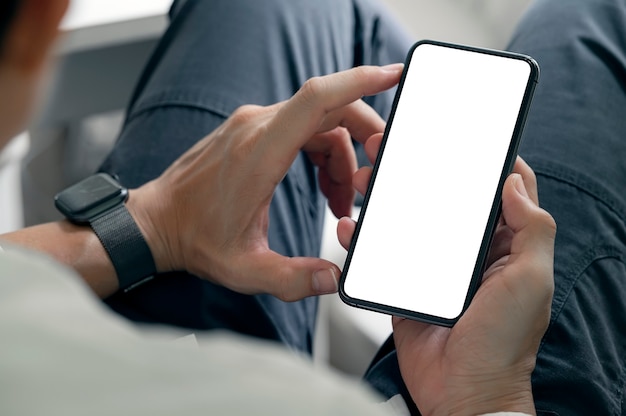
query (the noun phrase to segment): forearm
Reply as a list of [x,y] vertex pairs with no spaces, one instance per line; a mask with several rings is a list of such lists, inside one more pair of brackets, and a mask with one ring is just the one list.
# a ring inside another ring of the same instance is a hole
[[46,253],[60,262],[76,270],[97,295],[104,298],[113,294],[118,290],[118,282],[115,270],[104,248],[89,226],[78,226],[66,221],[61,221],[31,227],[0,236],[0,240],[11,244]]

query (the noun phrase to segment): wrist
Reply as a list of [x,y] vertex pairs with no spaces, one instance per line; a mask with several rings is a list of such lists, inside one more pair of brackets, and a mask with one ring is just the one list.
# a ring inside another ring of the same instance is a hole
[[126,291],[152,278],[156,272],[156,267],[150,246],[146,242],[144,234],[126,205],[129,195],[128,189],[118,182],[116,178],[106,173],[97,173],[86,178],[58,193],[54,198],[55,206],[73,224],[80,226],[89,225],[105,250],[115,270],[120,289]]
[[498,379],[482,382],[475,382],[469,383],[458,389],[459,393],[458,398],[453,398],[447,401],[446,408],[441,412],[436,412],[436,414],[458,415],[481,415],[500,412],[518,412],[531,415],[536,414],[532,392],[530,377],[522,381],[514,381]]
[[127,208],[133,217],[152,253],[157,271],[162,273],[180,269],[177,265],[175,251],[170,239],[166,237],[172,233],[168,233],[169,223],[160,219],[166,217],[163,215],[164,209],[158,198],[152,197],[155,194],[150,183],[137,189],[129,190],[129,198],[126,204]]

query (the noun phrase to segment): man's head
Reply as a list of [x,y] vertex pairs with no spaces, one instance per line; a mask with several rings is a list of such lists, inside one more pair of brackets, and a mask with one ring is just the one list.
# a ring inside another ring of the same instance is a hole
[[10,24],[13,20],[19,1],[20,0],[3,0],[0,4],[0,45],[4,45],[4,38]]
[[69,0],[0,0],[0,149],[25,126],[36,97],[39,83],[51,48],[56,38],[59,23],[66,10]]

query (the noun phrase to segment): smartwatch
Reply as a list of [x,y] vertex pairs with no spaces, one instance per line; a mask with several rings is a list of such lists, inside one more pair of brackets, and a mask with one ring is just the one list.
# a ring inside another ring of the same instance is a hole
[[57,194],[54,199],[56,208],[72,223],[80,225],[90,225],[107,252],[117,273],[120,290],[128,291],[146,281],[152,279],[156,272],[156,266],[151,252],[139,228],[126,207],[125,203],[129,195],[128,190],[110,175],[103,173],[99,173],[89,177]]

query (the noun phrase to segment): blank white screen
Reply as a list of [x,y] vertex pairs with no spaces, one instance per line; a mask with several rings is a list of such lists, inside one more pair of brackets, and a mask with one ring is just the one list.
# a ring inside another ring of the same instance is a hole
[[344,293],[353,298],[449,319],[455,319],[462,311],[483,237],[532,67],[526,61],[426,44],[422,44],[414,50],[381,161],[344,284]]

